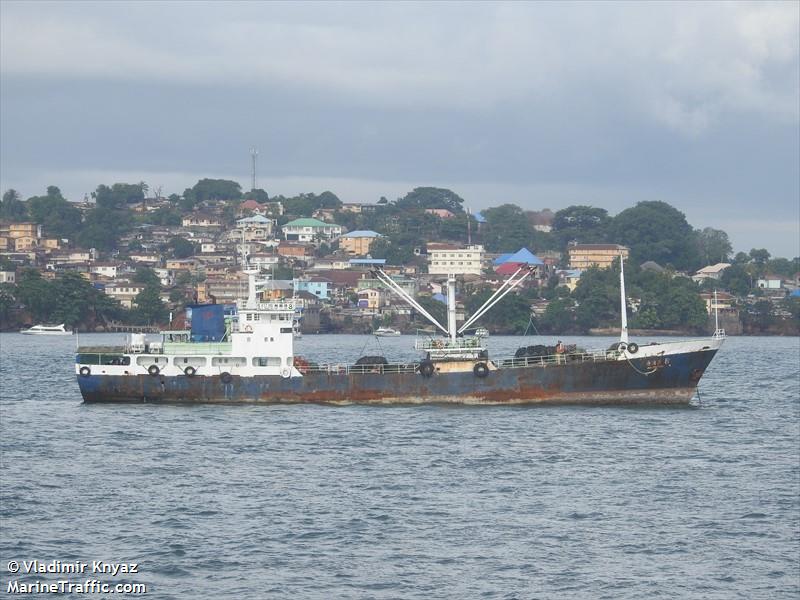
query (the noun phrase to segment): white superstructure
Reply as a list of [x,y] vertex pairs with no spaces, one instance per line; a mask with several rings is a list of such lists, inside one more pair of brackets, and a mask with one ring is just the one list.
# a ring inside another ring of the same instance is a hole
[[239,303],[237,314],[227,325],[224,340],[217,342],[192,342],[188,331],[182,332],[164,331],[159,342],[146,342],[144,334],[132,334],[128,343],[113,354],[106,349],[95,354],[91,348],[83,348],[79,354],[76,372],[87,369],[94,375],[129,375],[176,376],[180,375],[233,376],[279,375],[283,377],[301,376],[294,366],[293,325],[295,314],[295,302],[291,300],[263,302],[258,299],[258,288],[264,286],[266,281],[256,281],[257,271],[246,271],[248,278],[248,298]]

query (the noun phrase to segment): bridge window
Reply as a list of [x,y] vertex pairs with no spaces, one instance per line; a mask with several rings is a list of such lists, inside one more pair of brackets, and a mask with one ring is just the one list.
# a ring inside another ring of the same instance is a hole
[[147,367],[154,364],[160,367],[166,366],[168,362],[168,357],[164,356],[138,356],[137,359],[137,365]]
[[258,367],[280,367],[281,363],[281,359],[278,357],[253,357],[252,362],[253,366]]
[[212,366],[223,366],[227,367],[236,366],[247,366],[247,360],[242,357],[212,357]]

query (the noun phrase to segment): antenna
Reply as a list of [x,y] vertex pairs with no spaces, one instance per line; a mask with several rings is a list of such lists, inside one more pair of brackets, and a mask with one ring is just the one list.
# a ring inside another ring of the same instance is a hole
[[255,147],[251,147],[250,151],[251,155],[252,163],[252,180],[251,191],[255,191],[257,183],[256,178],[258,149]]
[[467,226],[468,242],[468,246],[471,245],[471,213],[469,208],[467,208]]
[[718,309],[717,290],[715,287],[714,292],[714,303],[715,325],[715,333],[719,331]]

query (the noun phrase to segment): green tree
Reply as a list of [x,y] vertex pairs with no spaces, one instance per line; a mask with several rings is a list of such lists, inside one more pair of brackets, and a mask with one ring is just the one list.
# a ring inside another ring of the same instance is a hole
[[105,206],[95,206],[86,216],[83,227],[78,236],[78,243],[84,248],[96,248],[104,251],[115,250],[118,246],[119,238],[131,229],[133,222],[132,213],[126,209],[116,209]]
[[62,196],[59,188],[55,186],[48,186],[46,196],[35,196],[28,199],[27,204],[28,213],[33,221],[44,226],[45,233],[59,238],[73,238],[81,228],[81,214],[79,210]]
[[231,180],[205,178],[198,181],[192,188],[195,202],[202,202],[212,200],[239,200],[242,196],[241,187],[239,183]]
[[573,205],[556,212],[553,219],[552,228],[553,235],[563,249],[569,242],[574,241],[581,243],[599,243],[607,241],[607,229],[611,219],[605,209],[582,205]]
[[323,191],[317,198],[318,208],[331,209],[337,209],[341,208],[343,204],[339,198],[333,193],[329,191]]
[[662,326],[668,329],[681,328],[689,328],[700,331],[704,329],[707,323],[708,316],[705,305],[692,282],[681,278],[676,278],[676,284],[669,287],[667,293],[662,302],[661,321]]
[[448,189],[432,187],[417,187],[400,199],[395,202],[397,207],[404,210],[411,209],[444,209],[449,210],[454,213],[464,212],[463,206],[464,200],[454,192]]
[[243,197],[244,200],[248,200],[252,199],[262,204],[269,202],[269,197],[266,191],[262,189],[257,188],[252,190],[245,193]]
[[754,248],[750,250],[749,255],[755,267],[755,274],[760,276],[765,274],[766,270],[766,266],[771,256],[769,252],[765,249],[758,249]]
[[568,333],[574,331],[574,314],[573,310],[574,304],[573,300],[568,298],[549,301],[547,306],[543,315],[539,322],[541,331],[545,333],[554,333],[559,334]]
[[387,263],[393,265],[406,265],[414,259],[413,246],[413,241],[401,238],[399,243],[396,244],[387,238],[383,237],[377,239],[370,245],[370,257],[377,259],[386,259]]
[[15,286],[8,284],[0,284],[0,328],[4,328],[9,321],[12,309],[16,306],[16,301],[14,297],[14,292]]
[[784,258],[776,258],[770,259],[767,263],[766,270],[770,273],[783,276],[785,278],[791,278],[795,273],[800,272],[800,257],[797,257],[792,260]]
[[184,191],[178,202],[181,212],[184,213],[191,212],[197,205],[199,201],[193,189],[192,188],[188,188],[184,190]]
[[92,195],[96,202],[96,206],[103,209],[114,210],[125,209],[128,204],[143,202],[145,196],[142,184],[137,184],[115,183],[111,187],[100,184]]
[[745,267],[739,263],[734,263],[722,272],[719,282],[722,287],[732,294],[736,296],[742,297],[747,295],[751,288],[752,277]]
[[608,269],[591,268],[584,271],[572,296],[578,303],[575,313],[577,327],[582,331],[586,331],[591,328],[619,322],[619,273],[618,262],[614,268]]
[[483,227],[483,238],[486,249],[491,252],[515,252],[521,248],[530,245],[534,237],[533,228],[520,207],[513,204],[504,204],[497,207],[486,209],[481,212],[486,221]]
[[24,269],[17,274],[16,289],[14,296],[19,303],[31,316],[35,322],[45,322],[49,320],[55,300],[53,287],[49,281],[43,279],[40,273],[34,269]]
[[702,230],[697,230],[696,235],[699,245],[700,254],[704,263],[709,264],[721,262],[727,262],[732,252],[732,247],[727,232],[720,230],[707,227]]
[[[419,304],[441,324],[445,327],[447,324],[447,309],[445,304],[435,299],[428,295],[421,295],[415,298]],[[426,318],[416,314],[415,318],[423,321],[426,325],[430,322]]]
[[768,300],[759,300],[743,314],[743,320],[750,328],[762,331],[766,330],[775,323],[776,319],[774,312],[774,305]]
[[749,253],[750,258],[756,263],[762,265],[767,263],[771,256],[769,252],[765,249],[760,249],[752,248]]
[[161,207],[153,211],[149,211],[142,214],[137,220],[138,223],[165,226],[180,226],[182,221],[180,212],[174,208]]
[[189,241],[176,236],[170,239],[167,244],[167,246],[171,251],[174,258],[187,258],[193,256],[196,251],[196,245]]
[[160,297],[160,291],[158,286],[148,285],[136,296],[135,301],[136,307],[134,312],[137,319],[140,323],[155,324],[164,323],[168,318],[168,311]]
[[630,247],[631,259],[637,263],[652,260],[662,265],[670,265],[679,270],[696,270],[700,265],[701,261],[694,231],[687,221],[684,214],[668,204],[660,201],[639,202],[635,207],[626,209],[613,218],[609,227],[609,242],[625,244]]
[[[531,315],[530,301],[522,296],[515,293],[509,293],[477,321],[475,325],[485,327],[494,333],[509,334],[520,334],[524,333],[528,325]],[[465,307],[470,315],[474,314],[493,294],[493,290],[485,290],[465,298]]]
[[24,221],[27,217],[27,210],[25,205],[21,200],[20,194],[14,189],[9,189],[3,194],[0,206],[0,218],[12,221]]
[[175,279],[174,285],[184,287],[188,286],[192,284],[192,277],[190,272],[184,270],[179,272]]
[[160,289],[160,279],[157,273],[152,268],[143,266],[136,269],[132,279],[135,283],[139,283],[148,286],[156,287]]

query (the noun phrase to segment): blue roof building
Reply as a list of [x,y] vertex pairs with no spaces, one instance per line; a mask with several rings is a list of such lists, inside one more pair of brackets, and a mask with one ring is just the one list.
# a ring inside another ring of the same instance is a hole
[[532,253],[526,248],[522,248],[515,253],[511,254],[504,254],[494,260],[493,263],[496,266],[509,262],[514,263],[522,263],[536,265],[544,265],[543,261],[538,257]]
[[357,231],[352,231],[345,234],[341,237],[350,238],[374,238],[381,237],[381,234],[374,231],[368,230],[355,230]]

